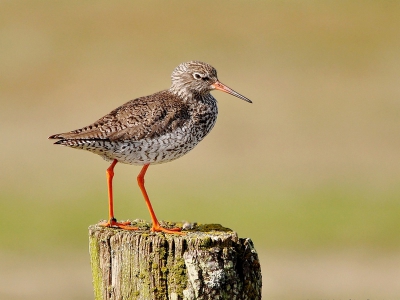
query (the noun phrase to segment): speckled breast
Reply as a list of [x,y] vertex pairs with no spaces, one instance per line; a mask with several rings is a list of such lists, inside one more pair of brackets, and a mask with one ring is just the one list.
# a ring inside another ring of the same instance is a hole
[[87,141],[85,145],[81,145],[82,149],[90,151],[99,155],[109,161],[115,159],[122,163],[137,165],[143,165],[148,163],[157,164],[168,162],[179,158],[187,153],[195,147],[211,130],[216,122],[217,114],[213,113],[203,118],[194,118],[185,126],[178,128],[174,131],[155,138],[145,138],[138,141],[113,141],[105,140]]

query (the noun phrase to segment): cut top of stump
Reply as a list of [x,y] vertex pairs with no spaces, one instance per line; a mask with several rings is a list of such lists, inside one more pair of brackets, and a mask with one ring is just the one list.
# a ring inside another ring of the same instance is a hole
[[[239,238],[236,232],[217,224],[191,224],[184,235],[149,232],[150,224],[140,221],[131,222],[140,230],[125,230],[113,228],[107,228],[97,225],[90,225],[89,230],[90,251],[95,299],[201,299],[261,299],[261,272],[259,260],[252,241],[248,238]],[[183,224],[163,223],[163,227],[176,227]]]

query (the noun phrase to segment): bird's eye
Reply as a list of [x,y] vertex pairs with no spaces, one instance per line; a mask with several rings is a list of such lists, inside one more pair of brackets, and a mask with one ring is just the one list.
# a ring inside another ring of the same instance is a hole
[[197,80],[202,78],[201,74],[197,73],[194,73],[193,76],[196,80],[197,78]]

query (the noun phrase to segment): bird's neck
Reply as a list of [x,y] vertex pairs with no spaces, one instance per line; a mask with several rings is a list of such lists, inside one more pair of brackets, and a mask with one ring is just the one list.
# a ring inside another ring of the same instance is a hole
[[174,85],[169,88],[169,92],[182,99],[182,101],[183,101],[187,103],[191,103],[200,102],[206,104],[210,104],[214,105],[216,102],[215,98],[208,92],[206,93],[200,93],[197,91],[192,91],[187,89],[181,88],[177,89]]

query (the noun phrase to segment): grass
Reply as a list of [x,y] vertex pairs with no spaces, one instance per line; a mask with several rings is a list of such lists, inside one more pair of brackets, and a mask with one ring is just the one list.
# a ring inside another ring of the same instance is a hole
[[[321,249],[366,248],[385,251],[399,250],[400,242],[397,236],[400,220],[396,217],[400,214],[399,191],[387,191],[372,195],[374,191],[356,190],[339,186],[321,188],[316,191],[258,190],[249,192],[245,198],[242,194],[226,196],[227,192],[217,186],[209,186],[209,190],[191,193],[188,189],[178,194],[171,188],[162,186],[153,193],[153,203],[160,219],[176,221],[186,220],[204,223],[219,223],[238,231],[241,236],[251,237],[259,249],[295,249],[302,251]],[[8,213],[1,219],[0,226],[8,229],[0,231],[0,237],[4,242],[2,247],[4,251],[39,252],[47,248],[57,249],[59,247],[78,251],[87,245],[87,226],[107,217],[106,195],[99,193],[73,199],[54,200],[52,204],[35,199],[24,200],[3,196],[11,201],[1,203],[1,210]],[[116,203],[116,214],[123,219],[149,219],[143,200],[138,193],[130,194],[126,192],[118,196]],[[200,187],[194,186],[192,191]]]

